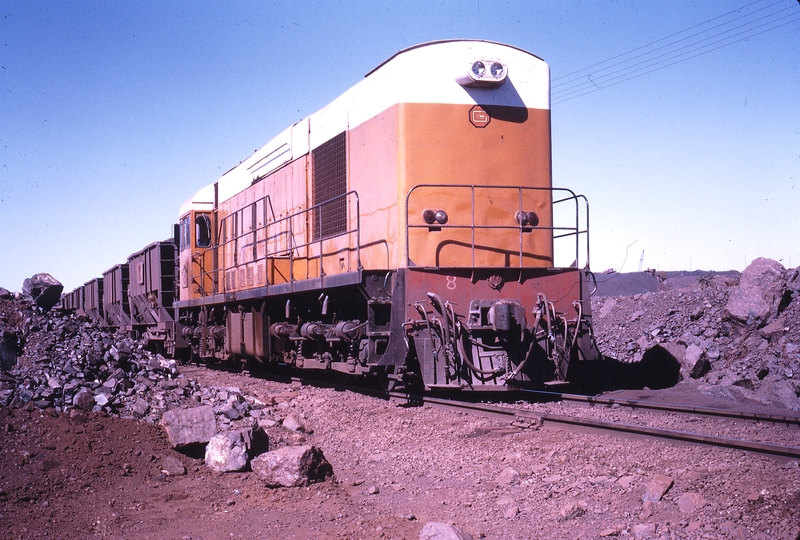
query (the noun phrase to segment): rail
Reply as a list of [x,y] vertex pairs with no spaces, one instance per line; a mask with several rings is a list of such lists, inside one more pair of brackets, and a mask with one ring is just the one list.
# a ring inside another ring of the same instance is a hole
[[800,447],[775,444],[672,429],[620,423],[587,418],[541,413],[509,407],[501,407],[480,403],[470,403],[425,396],[411,396],[400,393],[391,393],[391,397],[395,399],[481,415],[509,419],[515,427],[522,428],[530,426],[550,425],[562,428],[580,429],[601,432],[633,435],[678,441],[694,444],[730,448],[767,455],[794,458],[800,458]]

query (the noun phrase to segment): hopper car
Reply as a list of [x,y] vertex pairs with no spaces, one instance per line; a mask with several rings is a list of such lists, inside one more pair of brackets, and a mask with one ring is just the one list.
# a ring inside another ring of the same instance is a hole
[[[426,389],[507,390],[567,381],[570,363],[596,360],[601,356],[593,339],[590,294],[588,203],[582,195],[552,185],[549,66],[537,56],[513,46],[478,40],[449,40],[422,44],[396,53],[330,104],[289,128],[182,204],[173,240],[155,243],[87,285],[67,303],[85,302],[87,315],[137,335],[167,353],[207,361],[330,371],[343,376],[376,379],[386,386],[423,385]],[[98,301],[97,285],[106,299]]]

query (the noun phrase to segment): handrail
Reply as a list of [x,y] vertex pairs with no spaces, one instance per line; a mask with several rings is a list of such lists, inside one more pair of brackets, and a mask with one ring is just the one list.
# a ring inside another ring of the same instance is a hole
[[[211,295],[205,289],[206,277],[211,278],[212,283],[216,281],[216,276],[249,264],[273,258],[289,259],[289,282],[296,281],[294,264],[296,260],[319,261],[320,277],[324,277],[323,262],[324,258],[345,250],[355,250],[357,268],[361,268],[360,200],[357,192],[353,190],[276,220],[271,198],[267,195],[240,208],[220,220],[216,237],[217,241],[210,249],[221,250],[220,267],[207,271],[201,268],[199,294],[203,297]],[[310,224],[314,222],[314,216],[323,216],[324,207],[339,200],[344,200],[346,209],[355,204],[355,228],[347,227],[353,221],[347,218],[352,212],[346,211],[345,226],[344,230],[312,238]],[[249,230],[237,234],[237,230],[245,227],[237,223],[242,216],[255,214],[258,203],[263,205],[263,224],[253,227],[254,217]],[[355,235],[355,246],[337,246],[325,252],[323,242],[350,235]],[[307,239],[298,243],[294,223],[296,219],[304,222],[303,231],[297,231]],[[233,264],[226,264],[226,254],[232,248]],[[312,255],[309,248],[318,244],[318,253]],[[241,256],[252,247],[252,257]],[[307,266],[307,277],[299,279],[309,279]],[[267,278],[265,284],[270,285]],[[271,251],[271,244],[275,247]],[[305,256],[300,254],[305,251]]]
[[[409,231],[413,229],[428,229],[435,227],[440,230],[453,229],[471,229],[471,266],[475,267],[476,242],[475,242],[476,230],[519,230],[519,268],[524,266],[524,255],[523,234],[535,230],[551,232],[551,241],[572,237],[575,237],[575,248],[574,259],[580,267],[581,239],[585,240],[584,248],[586,256],[585,266],[589,265],[589,208],[587,198],[567,188],[499,185],[455,184],[419,184],[408,190],[405,203],[405,216],[409,217],[410,199],[415,191],[428,188],[449,189],[457,189],[461,188],[470,190],[471,224],[461,225],[448,223],[442,224],[408,223],[406,229],[406,265],[411,265],[411,247]],[[523,211],[524,192],[549,192],[553,199],[550,204],[552,217],[555,222],[556,206],[571,202],[575,204],[574,217],[574,225],[553,223],[549,226],[539,225],[535,227],[518,223],[506,225],[476,225],[476,189],[484,190],[518,190],[518,210]],[[560,194],[558,199],[553,198],[553,194]],[[583,209],[583,220],[581,220],[581,205]]]

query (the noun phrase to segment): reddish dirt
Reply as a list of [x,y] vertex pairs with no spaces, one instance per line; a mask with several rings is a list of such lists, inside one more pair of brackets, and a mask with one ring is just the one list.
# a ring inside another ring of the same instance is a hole
[[[50,411],[6,409],[0,410],[2,433],[0,440],[0,523],[2,539],[56,538],[60,539],[109,538],[165,539],[276,538],[308,538],[333,539],[380,537],[382,529],[393,529],[396,536],[411,538],[418,536],[419,524],[356,506],[344,489],[333,480],[306,488],[268,489],[252,474],[217,474],[205,467],[200,459],[192,459],[171,449],[161,427],[94,414],[78,419]],[[189,473],[182,476],[167,476],[161,472],[161,464],[168,455],[180,459]],[[353,536],[341,533],[348,530],[361,532]]]

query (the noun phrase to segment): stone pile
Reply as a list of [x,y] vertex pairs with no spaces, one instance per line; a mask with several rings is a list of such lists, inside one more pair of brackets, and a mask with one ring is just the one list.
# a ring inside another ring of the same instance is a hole
[[[146,396],[157,398],[158,390],[190,384],[175,380],[178,374],[175,362],[145,350],[133,339],[115,334],[82,316],[56,311],[47,312],[32,302],[0,300],[4,305],[3,313],[16,312],[17,325],[0,328],[5,343],[3,358],[3,368],[0,377],[0,406],[24,407],[29,403],[40,409],[51,408],[61,412],[68,412],[74,408],[85,411],[102,411],[111,415],[144,417],[151,408]],[[14,318],[6,314],[0,322]]]
[[[332,468],[318,448],[303,444],[302,434],[311,431],[302,420],[287,412],[287,401],[246,395],[237,387],[202,386],[180,374],[175,361],[145,349],[138,341],[100,325],[83,315],[41,305],[28,291],[16,296],[3,289],[0,294],[0,407],[47,409],[69,414],[78,422],[89,412],[162,424],[174,448],[190,454],[203,453],[207,467],[220,473],[252,469],[269,485],[290,487],[323,480],[332,474]],[[270,449],[268,430],[273,433],[274,448]]]
[[710,273],[689,287],[625,296],[594,297],[592,304],[596,338],[600,349],[606,357],[627,364],[645,361],[656,352],[666,351],[680,363],[681,378],[694,379],[707,386],[709,392],[749,400],[755,404],[800,410],[800,300],[800,270],[786,269],[778,262],[767,259],[756,259],[738,278]]

